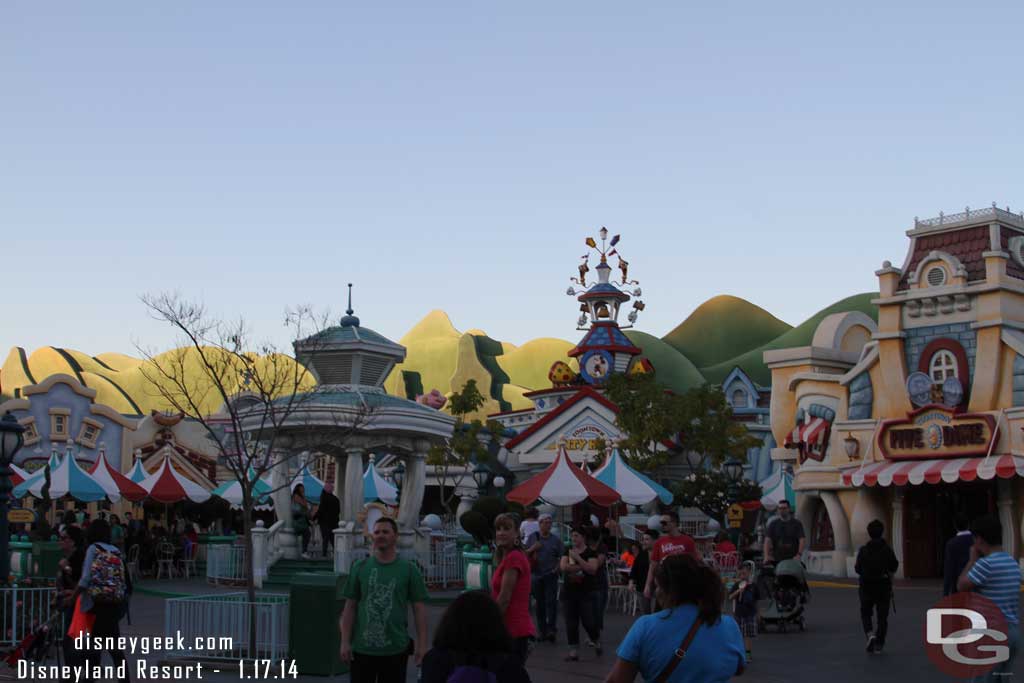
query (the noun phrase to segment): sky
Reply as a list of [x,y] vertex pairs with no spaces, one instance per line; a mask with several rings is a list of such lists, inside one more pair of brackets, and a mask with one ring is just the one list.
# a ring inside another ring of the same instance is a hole
[[661,336],[718,293],[743,297],[793,325],[847,295],[877,289],[876,271],[884,260],[902,264],[913,220],[998,203],[1019,212],[1024,204],[1024,56],[1019,37],[1024,11],[1020,3],[623,2],[288,2],[249,0],[61,3],[9,0],[0,5],[0,268],[8,313],[0,325],[0,350],[57,345],[92,353],[172,347],[172,331],[149,318],[139,296],[170,290],[205,304],[214,316],[245,318],[255,335],[287,346],[284,310],[301,303],[342,315],[347,282],[355,283],[355,309],[364,324],[396,340],[432,309],[444,309],[460,331],[475,328],[514,344],[545,335],[574,340],[578,304],[564,294],[589,236],[607,225],[644,290],[639,329]]

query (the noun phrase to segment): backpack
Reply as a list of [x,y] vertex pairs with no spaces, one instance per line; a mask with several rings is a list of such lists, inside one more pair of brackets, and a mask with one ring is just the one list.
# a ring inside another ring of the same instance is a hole
[[473,665],[458,665],[452,672],[447,679],[447,683],[498,683],[495,674],[479,666]]
[[119,552],[109,550],[99,545],[95,545],[95,554],[89,569],[89,577],[88,592],[94,605],[120,605],[126,600],[126,587],[125,568]]
[[890,571],[893,553],[888,545],[882,541],[871,541],[862,547],[860,557],[861,578],[866,581],[879,581],[891,579]]

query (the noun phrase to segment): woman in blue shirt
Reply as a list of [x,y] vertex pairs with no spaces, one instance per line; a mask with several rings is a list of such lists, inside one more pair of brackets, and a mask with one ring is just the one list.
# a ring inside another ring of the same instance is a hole
[[[688,555],[669,556],[658,565],[655,575],[658,604],[667,605],[667,609],[638,618],[617,650],[617,659],[607,679],[608,683],[632,683],[639,672],[646,681],[656,681],[669,666],[674,667],[665,679],[669,683],[712,683],[728,681],[735,675],[742,672],[745,661],[744,645],[740,631],[732,617],[722,616],[723,588],[717,572]],[[689,637],[692,629],[693,636],[685,650],[685,658],[677,658],[677,651],[683,646],[684,636]]]

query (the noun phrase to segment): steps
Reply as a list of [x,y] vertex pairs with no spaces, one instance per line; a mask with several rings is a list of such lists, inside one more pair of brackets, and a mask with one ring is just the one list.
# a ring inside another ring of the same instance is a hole
[[271,586],[281,588],[286,588],[290,586],[292,577],[296,574],[305,573],[324,573],[333,574],[333,557],[328,558],[304,559],[291,560],[287,559],[279,559],[269,570],[268,575],[264,582],[264,587]]

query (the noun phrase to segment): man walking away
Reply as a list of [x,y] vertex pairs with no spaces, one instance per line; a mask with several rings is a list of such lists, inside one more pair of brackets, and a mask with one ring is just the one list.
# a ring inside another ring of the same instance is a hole
[[536,605],[536,620],[538,640],[556,642],[557,628],[557,603],[559,563],[565,551],[564,545],[560,538],[551,533],[552,525],[552,516],[546,513],[539,516],[539,530],[529,537],[526,544],[527,557],[531,560],[532,573],[531,589]]
[[[855,570],[859,577],[859,591],[861,619],[866,639],[866,652],[871,653],[881,653],[884,646],[887,630],[888,615],[892,596],[892,576],[897,571],[899,564],[894,552],[883,538],[884,526],[882,522],[876,519],[869,523],[867,527],[869,542],[859,549],[856,559]],[[877,617],[877,630],[872,625],[873,610]]]
[[333,548],[333,531],[337,528],[340,517],[340,501],[333,493],[333,487],[329,484],[323,487],[317,511],[314,517],[320,528],[322,540],[322,556],[327,558],[329,543]]
[[1013,666],[1020,638],[1018,610],[1021,573],[1017,563],[1002,547],[1002,526],[997,517],[987,515],[974,521],[972,528],[974,540],[967,564],[959,577],[957,587],[960,592],[974,591],[989,599],[999,608],[1007,622],[1007,644],[1010,654],[1008,660],[1000,663],[981,681],[1008,681],[1013,675]]
[[957,534],[947,541],[944,550],[944,576],[943,595],[947,596],[957,592],[957,581],[968,561],[974,540],[965,514],[961,512],[955,516],[954,523]]
[[792,515],[792,510],[789,502],[784,499],[777,505],[778,518],[769,524],[765,538],[763,551],[765,562],[779,562],[794,558],[800,559],[804,552],[806,541],[804,529],[802,523]]
[[524,547],[528,547],[528,543],[531,536],[539,531],[539,511],[534,507],[526,508],[525,515],[525,519],[519,524],[519,533],[521,541]]
[[[380,517],[372,527],[374,555],[353,565],[343,593],[345,603],[340,625],[341,635],[340,655],[343,662],[351,662],[350,683],[394,683],[405,680],[409,651],[415,651],[415,665],[419,666],[428,647],[425,602],[427,595],[425,583],[417,566],[397,556],[398,526],[390,517]],[[410,604],[413,609],[416,627],[416,641],[409,642],[407,616]]]

